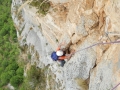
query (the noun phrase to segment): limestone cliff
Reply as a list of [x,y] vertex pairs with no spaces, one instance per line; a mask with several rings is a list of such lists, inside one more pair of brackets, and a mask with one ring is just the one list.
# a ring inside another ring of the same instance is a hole
[[[32,56],[31,64],[33,64],[32,62],[37,62],[37,66],[40,67],[44,67],[48,65],[50,65],[49,67],[56,76],[54,79],[57,84],[60,84],[59,87],[55,84],[55,87],[51,89],[54,90],[83,90],[81,86],[80,86],[76,83],[75,78],[81,78],[88,81],[89,90],[110,90],[116,85],[120,82],[120,47],[119,43],[117,44],[98,45],[80,52],[75,53],[70,60],[66,63],[64,67],[59,67],[59,62],[53,62],[50,57],[50,53],[57,48],[57,46],[60,42],[64,41],[66,42],[66,46],[70,49],[76,49],[76,51],[84,48],[96,43],[101,42],[107,42],[114,41],[118,40],[120,36],[120,32],[119,28],[120,24],[120,0],[50,0],[51,7],[50,8],[46,15],[43,16],[37,13],[36,14],[37,10],[35,7],[29,5],[29,3],[33,1],[19,0],[13,0],[12,3],[12,17],[14,21],[17,31],[18,38],[21,46],[23,45],[34,46],[34,49],[38,52],[39,56],[39,59],[37,60],[34,59],[35,53],[31,49]],[[46,85],[46,90],[49,90],[49,81],[47,87]],[[116,90],[120,90],[120,86],[119,88],[118,86]]]

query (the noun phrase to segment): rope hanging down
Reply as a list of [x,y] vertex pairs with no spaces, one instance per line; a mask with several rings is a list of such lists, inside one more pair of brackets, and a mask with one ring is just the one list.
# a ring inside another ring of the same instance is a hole
[[[97,45],[98,45],[111,44],[120,43],[120,41],[115,41],[111,42],[102,43],[104,42],[102,42],[94,44],[85,48],[79,50],[71,54],[74,54],[80,51],[82,51],[86,49],[91,48]],[[110,90],[115,90],[120,84],[119,82],[115,87],[112,87],[114,88]]]
[[120,84],[119,82],[113,89],[110,90],[115,90]]
[[81,51],[85,50],[86,49],[91,48],[97,45],[98,45],[102,44],[100,45],[109,44],[120,43],[120,41],[114,41],[112,42],[108,42],[104,43],[102,42],[94,44],[85,48],[79,50],[73,53],[73,54],[78,52]]

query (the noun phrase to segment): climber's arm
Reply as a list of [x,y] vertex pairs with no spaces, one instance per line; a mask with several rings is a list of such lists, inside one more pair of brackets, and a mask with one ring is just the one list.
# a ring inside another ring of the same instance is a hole
[[65,45],[65,42],[62,42],[62,44],[61,42],[56,50],[57,51],[61,49],[61,46]]
[[75,50],[72,50],[70,54],[66,54],[66,56],[61,56],[57,59],[61,60],[68,59],[68,61],[75,52]]
[[66,56],[61,56],[57,59],[62,60],[69,58]]
[[72,54],[68,54],[67,56],[61,56],[57,59],[61,60],[68,59],[69,60],[71,58]]

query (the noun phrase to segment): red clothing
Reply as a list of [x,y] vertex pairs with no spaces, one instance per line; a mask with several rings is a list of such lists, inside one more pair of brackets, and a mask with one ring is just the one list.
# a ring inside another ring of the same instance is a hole
[[63,60],[67,58],[67,56],[61,56],[57,59],[62,60]]

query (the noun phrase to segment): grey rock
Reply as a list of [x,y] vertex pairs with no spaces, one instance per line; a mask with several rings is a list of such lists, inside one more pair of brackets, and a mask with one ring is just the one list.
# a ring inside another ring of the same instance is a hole
[[76,27],[76,34],[84,36],[88,35],[88,34],[85,28],[85,17],[83,16],[81,16],[81,18],[77,26]]

